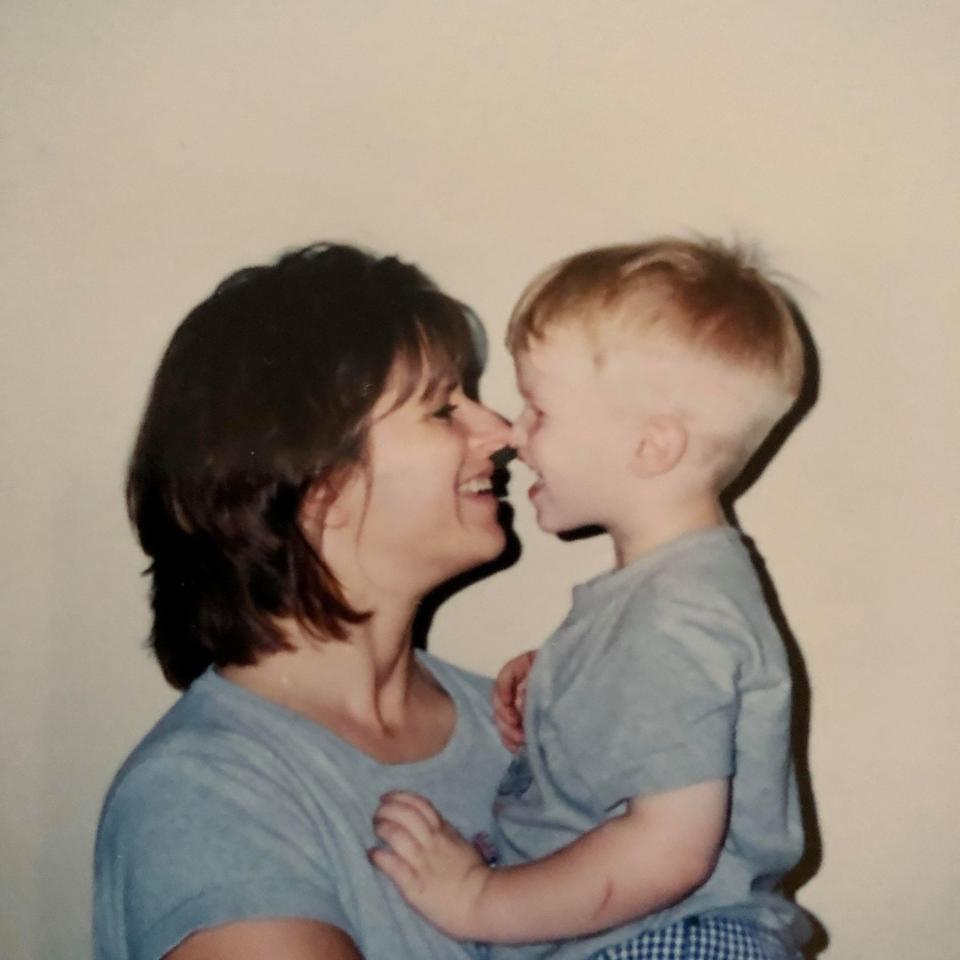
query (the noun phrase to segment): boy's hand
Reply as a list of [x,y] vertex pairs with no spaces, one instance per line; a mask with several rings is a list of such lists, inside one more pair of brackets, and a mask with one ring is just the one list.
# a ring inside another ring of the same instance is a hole
[[536,655],[536,651],[529,651],[509,660],[499,672],[494,685],[492,697],[495,723],[504,746],[512,752],[516,752],[525,742],[523,718],[528,676]]
[[491,872],[476,849],[445,821],[425,798],[413,793],[394,791],[383,796],[374,817],[374,833],[387,845],[370,851],[370,860],[391,879],[407,902],[440,930],[455,939],[483,939],[477,927],[479,898]]

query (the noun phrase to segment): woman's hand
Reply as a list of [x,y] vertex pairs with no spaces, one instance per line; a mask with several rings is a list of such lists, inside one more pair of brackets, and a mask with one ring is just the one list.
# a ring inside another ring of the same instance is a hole
[[536,655],[536,651],[528,651],[513,658],[502,667],[496,679],[493,689],[492,698],[495,724],[505,747],[512,752],[517,752],[525,743],[523,719],[528,676]]
[[413,793],[395,791],[385,795],[374,817],[374,832],[387,846],[370,851],[370,860],[391,879],[407,902],[440,930],[454,939],[482,939],[476,927],[482,893],[491,873],[476,849],[445,821],[425,798]]

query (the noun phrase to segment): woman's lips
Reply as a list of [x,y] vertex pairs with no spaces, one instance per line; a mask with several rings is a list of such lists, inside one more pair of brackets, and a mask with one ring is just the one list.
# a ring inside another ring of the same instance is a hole
[[457,492],[462,495],[485,495],[493,492],[493,486],[490,476],[482,476],[466,481],[458,486]]

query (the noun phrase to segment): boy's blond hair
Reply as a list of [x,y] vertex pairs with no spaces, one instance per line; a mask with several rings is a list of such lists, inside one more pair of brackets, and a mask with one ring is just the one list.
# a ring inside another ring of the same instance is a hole
[[512,314],[507,331],[507,345],[512,354],[522,353],[557,328],[578,328],[586,334],[599,368],[603,366],[614,342],[654,335],[660,342],[669,342],[693,362],[726,373],[725,403],[696,396],[697,377],[690,375],[675,387],[693,418],[699,413],[717,481],[724,485],[735,477],[769,432],[797,400],[804,379],[804,351],[792,309],[782,291],[758,267],[753,256],[741,248],[706,239],[695,241],[664,237],[647,243],[600,248],[580,253],[551,266],[526,287]]

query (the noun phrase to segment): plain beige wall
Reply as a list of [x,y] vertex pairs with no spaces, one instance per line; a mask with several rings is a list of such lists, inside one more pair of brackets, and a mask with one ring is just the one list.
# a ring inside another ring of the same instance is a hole
[[[958,441],[958,76],[956,3],[867,0],[674,2],[421,0],[167,0],[163,3],[10,1],[3,4],[2,256],[3,608],[0,954],[6,960],[72,960],[87,957],[91,843],[100,799],[117,764],[172,698],[141,645],[148,626],[141,558],[127,529],[121,503],[122,470],[150,374],[174,323],[229,270],[315,238],[344,238],[411,257],[482,313],[498,346],[509,307],[525,281],[548,261],[584,246],[689,229],[762,240],[774,263],[790,273],[819,345],[824,376],[819,404],[739,508],[766,557],[806,659],[813,690],[811,761],[824,846],[822,868],[799,895],[831,931],[830,960],[939,960],[955,954],[960,929],[958,811]],[[610,561],[602,540],[562,546],[533,529],[520,467],[514,484],[524,556],[517,567],[453,599],[435,621],[433,649],[484,671],[543,638],[565,609],[570,586]],[[517,405],[508,362],[497,347],[484,385],[487,398],[509,414]]]

